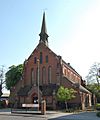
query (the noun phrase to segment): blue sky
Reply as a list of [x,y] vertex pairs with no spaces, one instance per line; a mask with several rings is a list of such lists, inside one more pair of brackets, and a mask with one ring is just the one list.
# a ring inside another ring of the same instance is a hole
[[0,65],[5,65],[6,70],[9,66],[13,65],[17,65],[24,62],[24,60],[28,58],[28,57],[37,45],[39,42],[39,35],[41,28],[43,13],[45,10],[46,14],[46,21],[47,29],[49,37],[49,46],[57,55],[61,55],[64,60],[68,63],[70,63],[83,78],[88,74],[88,71],[91,65],[95,62],[99,62],[100,60],[99,50],[100,32],[100,0],[0,0]]

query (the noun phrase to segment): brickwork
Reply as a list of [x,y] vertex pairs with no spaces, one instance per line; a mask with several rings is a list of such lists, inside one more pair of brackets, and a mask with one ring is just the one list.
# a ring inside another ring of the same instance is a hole
[[[65,87],[76,89],[74,90],[77,91],[76,96],[77,97],[69,102],[72,103],[80,103],[84,108],[85,104],[85,97],[82,96],[83,94],[86,95],[85,91],[87,94],[91,95],[89,91],[87,91],[83,86],[82,88],[83,81],[81,76],[72,68],[70,64],[63,61],[62,57],[54,53],[48,46],[48,37],[45,22],[45,13],[43,16],[43,20],[41,29],[40,38],[39,44],[37,46],[31,54],[27,60],[25,60],[24,64],[24,68],[22,80],[17,83],[15,87],[16,89],[10,94],[16,93],[17,97],[17,101],[22,104],[23,103],[31,103],[35,100],[32,100],[36,97],[38,97],[40,103],[41,99],[45,98],[46,101],[47,99],[47,106],[50,106],[55,109],[56,107],[57,101],[55,95],[56,97],[57,88],[61,86],[62,85]],[[36,61],[39,60],[39,63]],[[38,79],[39,81],[39,85],[38,84]],[[90,101],[89,99],[89,103],[90,105]],[[91,99],[90,95],[89,98]],[[38,88],[38,86],[39,87],[39,91]],[[79,94],[82,93],[81,95]],[[45,87],[45,91],[44,89]]]

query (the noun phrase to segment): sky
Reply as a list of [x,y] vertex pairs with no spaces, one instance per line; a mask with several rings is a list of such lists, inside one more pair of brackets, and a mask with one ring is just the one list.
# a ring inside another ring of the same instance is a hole
[[62,56],[63,60],[71,64],[71,65],[85,80],[85,77],[88,73],[90,68],[93,64],[95,62],[100,62],[99,48],[100,44],[99,45],[100,37],[100,0],[0,0],[0,67],[4,64],[6,71],[10,66],[15,65],[22,64],[29,56],[35,48],[39,42],[39,34],[41,30],[42,21],[43,15],[43,13],[45,10],[47,31],[49,36],[49,48],[53,50],[56,54]]

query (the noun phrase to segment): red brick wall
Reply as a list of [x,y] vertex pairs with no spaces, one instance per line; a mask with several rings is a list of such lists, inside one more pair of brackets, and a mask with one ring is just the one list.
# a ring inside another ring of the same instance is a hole
[[74,72],[76,71],[74,71],[69,67],[68,66],[63,64],[62,66],[63,68],[63,75],[65,76],[70,80],[76,83],[82,84],[81,83],[81,77],[76,73]]
[[[25,78],[24,81],[25,79],[25,85],[30,85],[31,83],[31,69],[34,68],[34,74],[35,72],[34,77],[35,81],[36,79],[36,74],[37,64],[38,63],[34,64],[34,58],[37,57],[35,58],[40,58],[40,52],[42,52],[42,55],[43,59],[42,64],[39,64],[40,74],[40,86],[42,83],[42,68],[45,67],[46,69],[46,84],[48,84],[48,67],[51,66],[51,73],[52,79],[51,77],[51,82],[55,84],[57,81],[56,82],[57,78],[56,74],[57,72],[57,64],[59,61],[59,60],[56,56],[56,55],[51,52],[50,49],[49,49],[45,46],[42,44],[41,44],[34,50],[33,54],[29,57],[27,64],[26,62]],[[45,59],[47,58],[45,58],[48,54],[48,62],[47,64]]]

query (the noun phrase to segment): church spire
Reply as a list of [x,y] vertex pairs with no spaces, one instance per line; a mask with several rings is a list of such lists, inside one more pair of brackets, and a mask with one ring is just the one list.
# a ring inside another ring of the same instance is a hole
[[40,42],[41,42],[48,46],[48,37],[49,37],[47,33],[46,25],[45,18],[45,11],[43,14],[42,26],[41,29],[41,33],[39,34],[40,38]]

